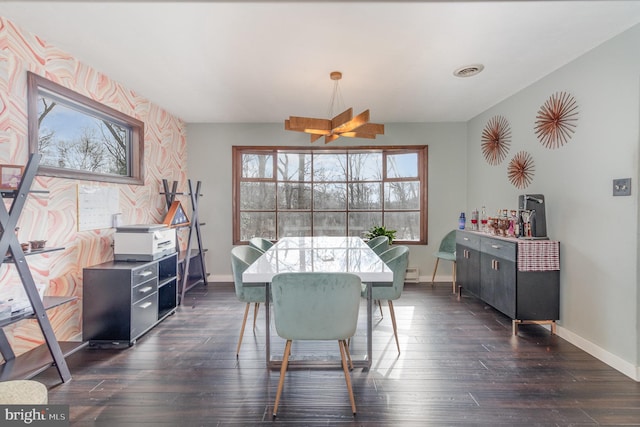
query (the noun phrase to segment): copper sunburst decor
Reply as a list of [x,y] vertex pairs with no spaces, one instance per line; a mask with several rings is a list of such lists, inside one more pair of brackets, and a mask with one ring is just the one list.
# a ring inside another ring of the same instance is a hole
[[532,156],[528,153],[524,151],[519,151],[510,162],[508,168],[508,178],[513,185],[520,189],[526,188],[532,181],[534,174],[534,162]]
[[558,148],[563,145],[572,137],[576,124],[578,114],[576,101],[573,96],[565,92],[557,92],[550,97],[539,110],[536,117],[535,128],[535,133],[542,144],[547,148],[553,149]]
[[482,152],[487,162],[492,165],[498,165],[504,160],[509,150],[511,137],[511,131],[507,119],[501,116],[495,116],[489,120],[482,133]]

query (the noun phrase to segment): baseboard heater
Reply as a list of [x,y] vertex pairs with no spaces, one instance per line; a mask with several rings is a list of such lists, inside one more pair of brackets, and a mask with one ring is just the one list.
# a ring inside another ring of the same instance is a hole
[[408,267],[406,271],[405,282],[406,283],[419,283],[419,269],[415,267]]

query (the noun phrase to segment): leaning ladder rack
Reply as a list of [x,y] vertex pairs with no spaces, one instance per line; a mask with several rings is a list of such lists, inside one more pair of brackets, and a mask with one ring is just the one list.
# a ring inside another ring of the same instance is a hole
[[[0,321],[0,351],[5,361],[0,367],[0,380],[5,380],[24,377],[29,378],[54,365],[57,370],[62,381],[67,382],[72,378],[64,357],[83,347],[85,343],[77,342],[58,342],[46,312],[46,310],[77,299],[77,297],[44,297],[44,302],[40,297],[24,253],[17,236],[14,232],[19,217],[22,212],[29,193],[43,191],[29,191],[35,177],[41,156],[38,152],[30,156],[17,191],[11,192],[3,192],[0,198],[0,223],[2,230],[0,237],[0,254],[5,254],[10,250],[11,256],[3,257],[3,264],[14,263],[33,311],[18,313]],[[35,317],[42,332],[46,345],[46,351],[43,344],[19,356],[16,356],[2,328],[18,321]],[[4,201],[5,196],[14,199],[8,212]],[[30,255],[58,250],[63,248],[49,248],[47,250],[35,251]]]
[[[189,196],[190,196],[192,211],[189,227],[187,246],[183,256],[179,256],[179,261],[182,266],[182,276],[180,279],[180,298],[179,303],[181,304],[184,299],[186,291],[201,283],[208,286],[208,275],[205,262],[205,255],[206,249],[203,248],[200,226],[205,224],[200,222],[198,217],[199,199],[202,195],[200,191],[201,187],[201,181],[197,181],[196,185],[194,190],[192,181],[188,179]],[[168,180],[162,179],[164,194],[167,207],[169,210],[177,195],[186,195],[177,191],[178,181],[173,181],[170,189]],[[196,256],[199,258],[202,274],[197,280],[190,280],[189,270],[191,261]],[[192,250],[192,244],[194,233],[197,246],[197,248]]]

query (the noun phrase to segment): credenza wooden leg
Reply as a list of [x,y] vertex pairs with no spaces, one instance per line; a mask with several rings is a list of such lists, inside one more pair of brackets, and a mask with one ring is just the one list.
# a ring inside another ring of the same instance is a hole
[[512,322],[512,329],[513,335],[518,335],[518,326],[521,324],[531,324],[546,325],[550,325],[550,331],[552,335],[556,335],[556,320],[524,320],[514,319]]

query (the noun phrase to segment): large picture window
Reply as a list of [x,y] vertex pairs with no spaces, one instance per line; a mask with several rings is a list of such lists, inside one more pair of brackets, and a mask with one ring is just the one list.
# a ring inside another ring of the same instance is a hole
[[427,244],[427,146],[331,148],[241,147],[233,146],[233,186],[234,244],[245,242],[254,237],[262,237],[273,240],[289,236],[349,235],[362,236],[372,226],[383,225],[396,231],[396,241],[406,243]]

